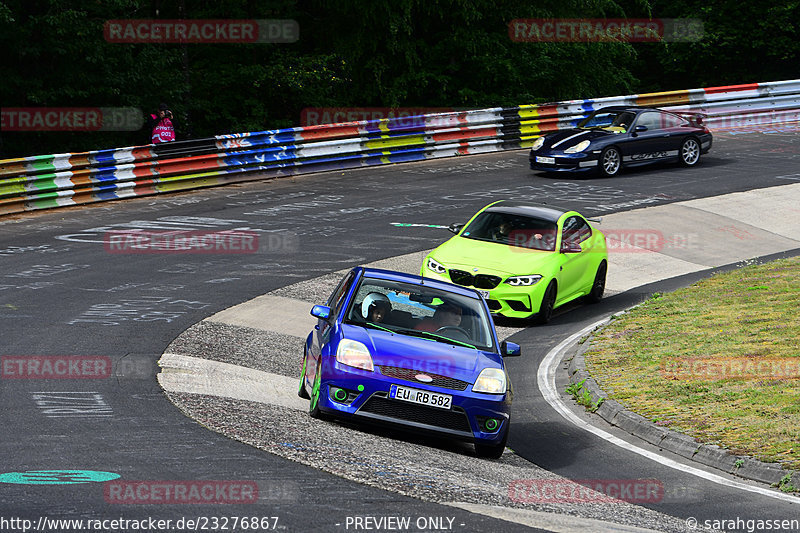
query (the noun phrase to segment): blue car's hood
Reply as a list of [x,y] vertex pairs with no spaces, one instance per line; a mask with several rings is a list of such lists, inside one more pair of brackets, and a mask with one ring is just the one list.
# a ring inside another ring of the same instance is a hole
[[482,369],[487,367],[502,368],[502,360],[499,355],[479,350],[397,333],[393,334],[382,330],[344,324],[342,328],[343,337],[364,343],[371,351],[374,366],[387,366],[407,368],[426,373],[438,374],[473,383]]
[[[549,148],[553,148],[557,150],[564,150],[585,140],[593,141],[602,138],[607,138],[611,136],[619,135],[620,131],[610,131],[602,129],[593,129],[589,130],[577,129],[571,129],[559,131],[546,136],[544,147]],[[554,147],[555,143],[559,145]]]

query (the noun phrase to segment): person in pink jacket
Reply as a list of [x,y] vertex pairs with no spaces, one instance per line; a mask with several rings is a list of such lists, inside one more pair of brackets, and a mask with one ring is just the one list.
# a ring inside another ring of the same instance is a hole
[[172,121],[173,115],[169,108],[165,103],[160,103],[157,114],[151,114],[146,118],[146,123],[151,132],[151,143],[156,144],[175,140],[175,131]]

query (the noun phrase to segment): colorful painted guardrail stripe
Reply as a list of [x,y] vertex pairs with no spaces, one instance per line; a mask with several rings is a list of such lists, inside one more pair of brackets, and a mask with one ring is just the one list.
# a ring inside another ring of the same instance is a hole
[[611,105],[655,106],[681,113],[700,113],[706,115],[705,125],[716,131],[784,123],[800,123],[800,80],[782,81],[568,101],[546,104],[464,111],[223,135],[212,138],[71,154],[42,155],[0,161],[0,215],[49,208],[172,192],[244,181],[316,172],[527,148],[538,137],[548,132],[571,127],[595,109]]

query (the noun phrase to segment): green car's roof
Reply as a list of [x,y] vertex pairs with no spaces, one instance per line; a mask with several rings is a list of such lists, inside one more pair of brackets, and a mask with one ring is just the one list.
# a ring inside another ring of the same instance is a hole
[[499,212],[526,216],[556,223],[563,214],[568,211],[548,206],[517,202],[510,200],[502,200],[485,209],[485,212]]

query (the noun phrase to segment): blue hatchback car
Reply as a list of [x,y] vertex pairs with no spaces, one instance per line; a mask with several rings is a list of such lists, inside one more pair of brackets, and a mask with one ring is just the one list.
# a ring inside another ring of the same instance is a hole
[[475,290],[410,274],[357,266],[345,275],[325,305],[315,305],[310,312],[319,321],[306,340],[298,395],[309,400],[309,414],[316,418],[330,416],[357,421],[384,424],[473,442],[478,456],[496,458],[502,456],[508,436],[513,392],[504,364],[504,356],[520,356],[520,346],[510,342],[499,342],[487,304]]

